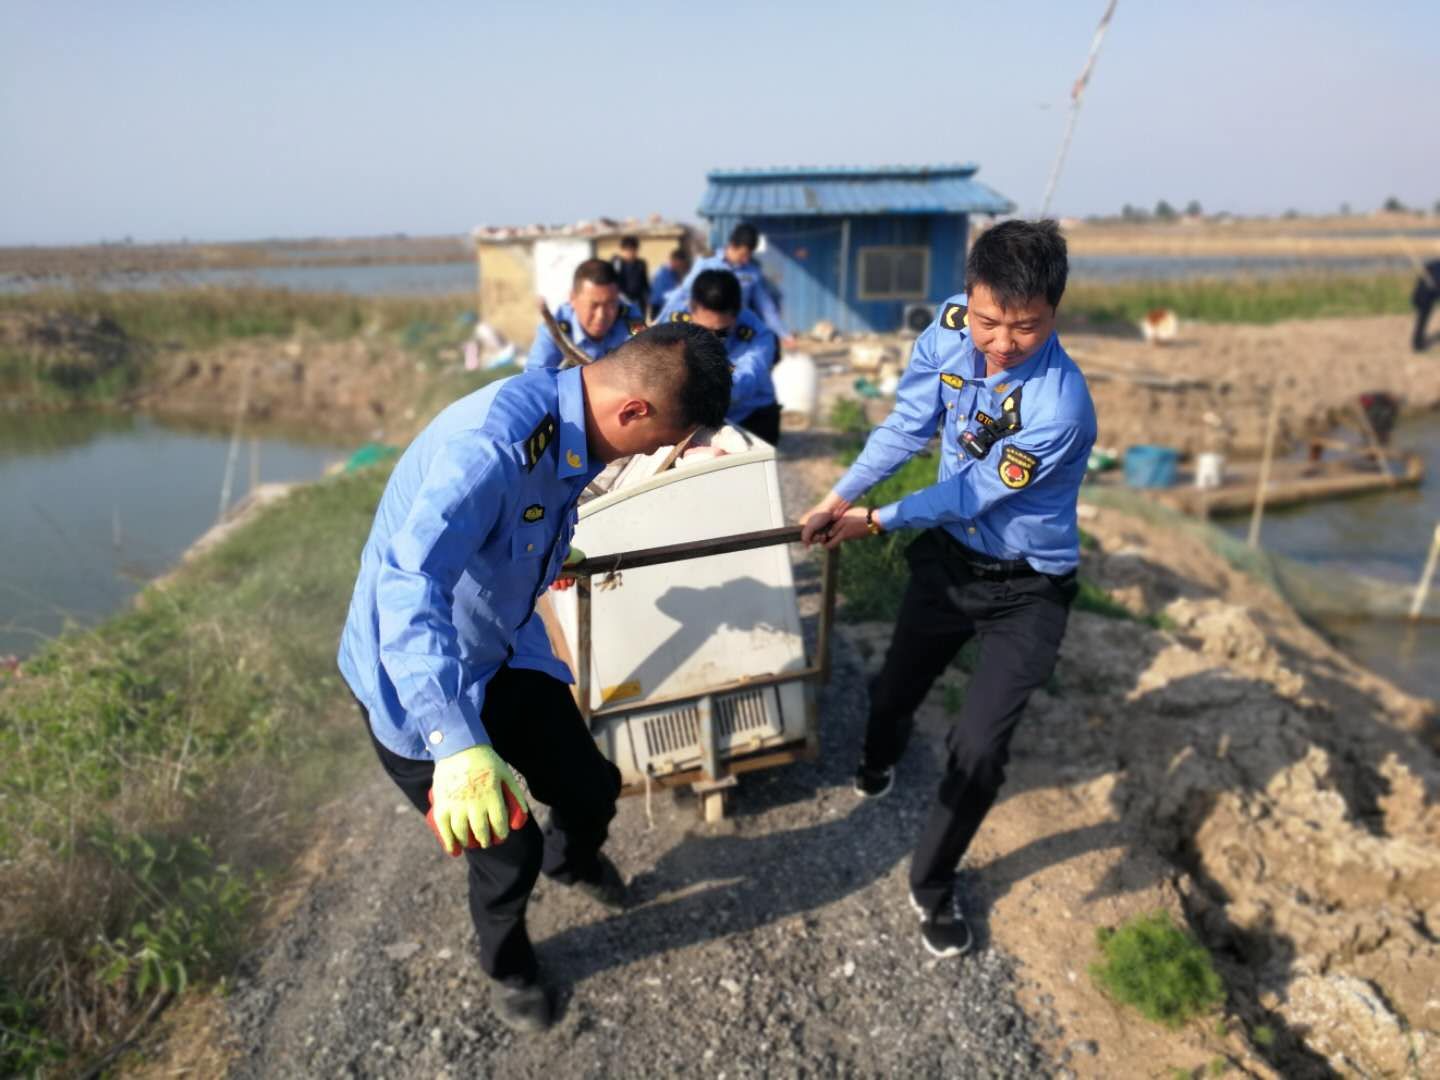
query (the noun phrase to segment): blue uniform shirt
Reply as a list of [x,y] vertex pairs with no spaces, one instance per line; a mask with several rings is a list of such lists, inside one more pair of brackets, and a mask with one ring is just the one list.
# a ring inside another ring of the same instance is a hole
[[[1097,429],[1094,409],[1084,377],[1053,334],[1035,355],[1016,368],[986,377],[984,356],[973,344],[965,320],[965,295],[952,296],[935,322],[917,339],[891,414],[871,434],[862,453],[834,490],[851,502],[927,446],[938,424],[942,425],[938,482],[876,511],[875,516],[885,530],[941,526],[963,545],[999,560],[1025,559],[1040,572],[1061,575],[1077,567],[1079,555],[1076,503]],[[982,459],[976,460],[961,446],[960,435],[988,428],[999,436]]]
[[742,267],[728,263],[721,253],[697,261],[678,289],[670,294],[659,316],[659,321],[665,321],[672,314],[688,306],[695,278],[703,271],[714,269],[727,270],[736,276],[741,287],[743,308],[754,312],[777,337],[784,338],[788,336],[772,293],[765,283],[759,264],[753,260]]
[[[647,327],[644,316],[638,309],[622,302],[616,321],[601,339],[593,339],[582,329],[571,305],[567,300],[554,313],[557,324],[576,346],[593,360],[599,359]],[[525,366],[527,370],[558,369],[565,357],[542,320],[538,328]]]
[[338,657],[341,674],[368,712],[376,739],[395,753],[409,758],[444,757],[489,740],[480,718],[487,682],[503,664],[534,669],[569,683],[570,670],[555,658],[534,604],[557,575],[569,548],[581,491],[602,469],[588,458],[581,370],[526,372],[491,384],[447,407],[400,457],[382,497],[364,550]]
[[[774,404],[776,399],[771,373],[778,347],[777,337],[749,311],[743,309],[725,337],[725,345],[733,376],[730,407],[725,416],[726,423],[738,425],[757,409]],[[692,319],[687,305],[671,314],[670,322],[687,322]]]

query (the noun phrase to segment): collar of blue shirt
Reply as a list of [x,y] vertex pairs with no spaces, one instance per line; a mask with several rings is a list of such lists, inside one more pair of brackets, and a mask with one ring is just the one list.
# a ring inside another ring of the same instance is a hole
[[559,461],[557,475],[562,478],[571,478],[588,470],[588,450],[585,420],[585,401],[581,367],[573,367],[561,371],[556,375],[559,419]]
[[[1054,349],[1058,347],[1058,334],[1053,333],[1036,353],[1017,367],[1000,371],[992,375],[979,375],[978,380],[988,389],[997,394],[1002,394],[1022,384],[1049,364]],[[977,372],[983,372],[985,368],[985,357],[977,347],[974,352]]]

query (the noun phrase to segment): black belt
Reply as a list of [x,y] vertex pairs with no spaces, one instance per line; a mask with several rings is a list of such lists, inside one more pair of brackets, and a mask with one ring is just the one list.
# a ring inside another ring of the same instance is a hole
[[948,543],[952,554],[965,563],[967,569],[976,577],[984,580],[1003,581],[1032,576],[1041,576],[1041,572],[1037,570],[1025,559],[1003,560],[975,551],[955,539],[947,530],[939,529],[938,531]]

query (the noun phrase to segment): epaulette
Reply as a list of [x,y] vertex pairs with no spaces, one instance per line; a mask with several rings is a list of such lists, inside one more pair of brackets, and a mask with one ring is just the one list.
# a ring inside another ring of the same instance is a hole
[[536,427],[525,440],[526,463],[527,471],[532,471],[556,435],[557,427],[554,417],[547,413]]
[[964,305],[952,302],[947,304],[942,313],[940,320],[940,324],[947,329],[959,331],[968,327],[968,308]]

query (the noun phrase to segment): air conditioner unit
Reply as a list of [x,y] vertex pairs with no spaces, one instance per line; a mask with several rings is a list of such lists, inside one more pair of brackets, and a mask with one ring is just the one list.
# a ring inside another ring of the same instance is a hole
[[911,334],[918,336],[936,319],[936,310],[934,305],[927,302],[914,302],[905,305],[903,312],[901,332]]

